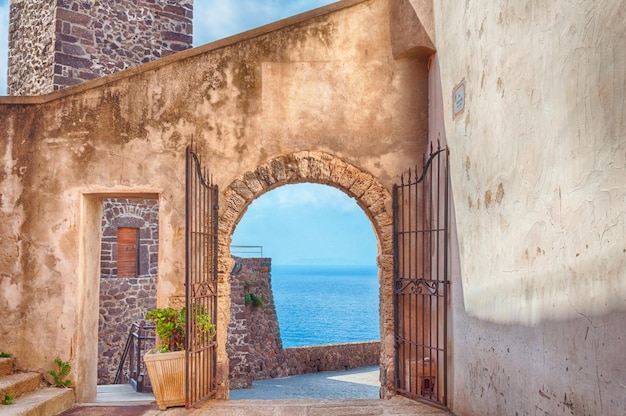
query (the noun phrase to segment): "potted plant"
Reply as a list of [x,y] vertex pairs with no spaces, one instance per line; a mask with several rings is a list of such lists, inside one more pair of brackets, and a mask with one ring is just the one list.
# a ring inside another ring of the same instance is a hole
[[[150,379],[157,404],[160,410],[164,410],[168,407],[185,405],[185,350],[186,308],[176,309],[169,307],[167,308],[159,308],[149,311],[146,315],[146,319],[153,321],[155,325],[155,332],[159,341],[157,348],[146,353],[143,358]],[[203,305],[194,305],[195,324],[197,328],[197,336],[202,340],[211,340],[215,334],[215,324],[213,324],[209,313]]]

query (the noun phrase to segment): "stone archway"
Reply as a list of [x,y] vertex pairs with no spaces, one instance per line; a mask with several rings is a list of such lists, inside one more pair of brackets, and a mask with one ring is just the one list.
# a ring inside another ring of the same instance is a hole
[[[310,182],[332,186],[341,190],[355,199],[372,223],[378,243],[378,259],[380,291],[379,296],[380,302],[381,354],[380,358],[381,376],[381,394],[384,399],[393,395],[393,350],[393,244],[391,194],[376,178],[353,165],[333,155],[319,151],[303,151],[274,158],[237,178],[223,191],[220,206],[219,233],[219,266],[220,304],[218,320],[227,326],[230,319],[228,315],[230,299],[229,274],[234,263],[230,255],[230,243],[232,233],[252,201],[264,193],[283,185]],[[223,390],[217,394],[228,397],[228,367],[225,348],[221,347],[219,364]],[[223,330],[218,343],[222,346],[226,344],[226,331]]]

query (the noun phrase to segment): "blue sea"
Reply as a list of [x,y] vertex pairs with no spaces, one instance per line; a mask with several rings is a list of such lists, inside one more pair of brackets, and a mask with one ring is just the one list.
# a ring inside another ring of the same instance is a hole
[[272,265],[272,285],[283,347],[307,346],[376,340],[380,340],[379,319],[379,287],[376,267],[360,266],[292,266]]

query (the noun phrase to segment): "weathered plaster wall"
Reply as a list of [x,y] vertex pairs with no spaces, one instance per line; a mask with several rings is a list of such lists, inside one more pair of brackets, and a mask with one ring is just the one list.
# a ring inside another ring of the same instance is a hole
[[[460,270],[452,276],[452,409],[459,415],[492,414],[536,414],[621,415],[626,411],[626,229],[626,129],[625,105],[626,65],[624,26],[626,10],[622,1],[434,2],[437,57],[431,64],[431,101],[440,115],[434,117],[430,135],[446,138],[451,148],[452,183],[458,230]],[[455,119],[452,114],[452,89],[465,80],[465,111]],[[439,97],[432,86],[440,87]]]
[[[97,340],[100,223],[103,199],[111,197],[158,198],[159,207],[158,305],[163,305],[183,294],[184,238],[184,147],[193,140],[218,185],[230,193],[220,207],[220,219],[228,225],[220,228],[220,289],[218,327],[226,328],[230,311],[228,275],[233,265],[228,252],[230,234],[248,204],[261,193],[281,184],[306,181],[329,183],[356,197],[378,232],[381,272],[381,328],[386,328],[381,344],[381,361],[390,374],[382,386],[388,393],[393,374],[390,349],[393,345],[391,295],[390,188],[400,173],[409,167],[424,152],[427,125],[427,62],[414,57],[395,60],[390,49],[390,12],[387,0],[347,1],[246,34],[172,56],[104,78],[68,88],[40,98],[1,98],[0,111],[2,168],[0,218],[0,261],[2,265],[0,307],[7,312],[0,330],[0,337],[10,348],[21,368],[48,370],[56,356],[71,360],[79,402],[95,398]],[[268,162],[287,169],[242,196],[231,185],[245,173],[261,172]],[[218,336],[219,397],[227,397],[226,330]]]

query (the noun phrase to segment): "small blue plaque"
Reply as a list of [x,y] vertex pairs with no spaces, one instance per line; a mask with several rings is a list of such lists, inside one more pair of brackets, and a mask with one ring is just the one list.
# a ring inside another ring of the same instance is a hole
[[465,89],[464,80],[454,88],[453,93],[453,116],[456,117],[461,114],[464,110],[465,104]]

